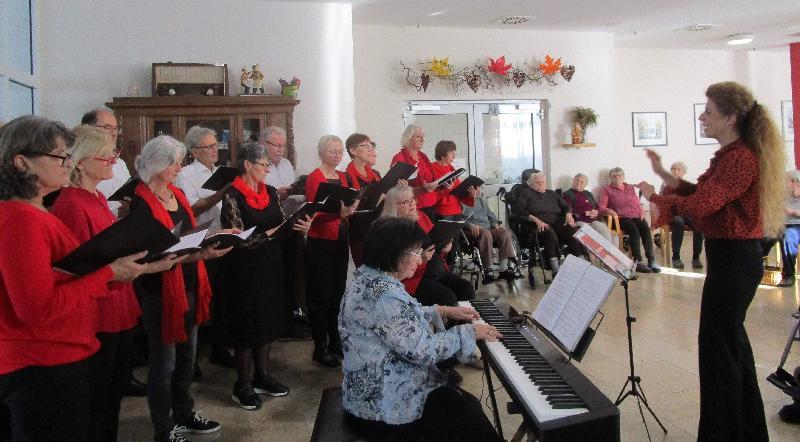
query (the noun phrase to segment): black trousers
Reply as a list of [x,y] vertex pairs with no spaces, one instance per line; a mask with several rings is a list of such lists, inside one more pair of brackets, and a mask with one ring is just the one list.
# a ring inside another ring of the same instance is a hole
[[475,292],[471,282],[450,273],[448,273],[437,279],[422,278],[416,292],[415,297],[421,304],[427,306],[436,304],[446,306],[456,306],[459,301],[471,300],[475,298]]
[[768,440],[768,436],[763,405],[757,381],[753,355],[744,324],[746,313],[763,274],[761,245],[759,240],[706,239],[707,274],[703,290],[698,338],[701,404],[698,441],[742,441],[755,442]]
[[0,398],[8,409],[10,415],[11,441],[86,441],[89,437],[90,411],[89,366],[88,359],[71,363],[53,366],[31,366],[0,376]]
[[638,262],[642,262],[641,245],[644,244],[645,256],[649,262],[654,260],[652,235],[649,226],[646,221],[640,218],[634,218],[620,217],[620,226],[623,232],[629,236],[630,246],[634,260]]
[[98,333],[97,337],[100,342],[100,349],[89,360],[90,397],[91,401],[91,424],[89,428],[90,436],[88,440],[97,441],[116,441],[119,424],[120,405],[130,376],[130,357],[133,340],[133,330],[126,330],[121,332],[111,333]]
[[[684,228],[687,226],[692,228],[693,224],[691,218],[679,216],[674,216],[670,223],[671,231],[672,255],[672,259],[680,259],[680,252],[684,236]],[[692,259],[695,260],[699,259],[703,245],[703,236],[701,232],[695,230],[693,233],[693,244]]]
[[351,423],[376,440],[393,441],[495,441],[501,440],[483,410],[480,402],[476,397],[457,387],[446,386],[435,389],[429,394],[424,407],[423,414],[419,419],[408,424],[398,425],[390,425],[383,422],[361,419],[346,412],[347,418]]
[[307,238],[306,247],[307,277],[307,295],[308,314],[311,324],[312,334],[316,346],[339,345],[338,317],[341,300],[345,289],[349,259],[348,241],[345,228],[341,228],[337,240],[328,240],[312,238]]
[[[547,229],[536,233],[538,237],[540,246],[544,247],[544,254],[547,259],[560,257],[559,244],[566,244],[570,254],[577,256],[585,255],[586,252],[577,240],[573,236],[578,229],[577,227],[568,226],[561,221],[552,225]],[[536,232],[536,225],[531,228]]]

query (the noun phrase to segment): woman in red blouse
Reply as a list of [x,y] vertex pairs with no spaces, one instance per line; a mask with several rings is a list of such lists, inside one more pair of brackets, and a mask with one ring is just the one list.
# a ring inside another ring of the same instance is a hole
[[80,242],[59,219],[44,210],[43,196],[68,184],[71,164],[67,148],[73,142],[73,135],[60,123],[33,116],[24,116],[11,121],[0,129],[0,276],[0,400],[10,411],[12,440],[50,440],[57,436],[61,440],[80,441],[89,440],[90,410],[89,358],[99,347],[96,337],[98,298],[107,295],[110,281],[130,281],[145,270],[145,266],[135,263],[145,252],[122,258],[80,278],[54,270],[51,266],[78,246]]
[[697,184],[691,184],[674,176],[662,166],[660,157],[654,151],[647,151],[654,170],[675,193],[671,195],[658,195],[651,184],[644,182],[639,184],[644,196],[658,206],[660,222],[669,221],[675,214],[694,218],[695,228],[706,237],[707,274],[703,290],[698,339],[701,400],[698,440],[753,441],[767,441],[768,437],[762,400],[760,395],[752,351],[744,326],[745,315],[763,275],[761,237],[778,237],[784,222],[783,204],[784,168],[785,160],[782,137],[766,110],[743,85],[732,82],[712,84],[705,93],[708,99],[705,110],[699,118],[707,136],[716,139],[721,146],[712,159],[706,172],[698,178]]
[[[470,207],[474,205],[475,188],[470,186],[468,190],[468,194],[461,198],[456,197],[450,194],[451,190],[458,186],[462,181],[457,178],[436,191],[438,197],[435,207],[437,218],[442,219],[447,219],[458,217],[462,214],[462,203]],[[453,141],[447,140],[440,140],[435,147],[435,155],[436,161],[432,164],[433,178],[438,179],[446,175],[455,171],[455,169],[452,163],[455,157],[456,145]]]
[[[353,214],[358,201],[349,207],[342,205],[339,213],[318,213],[314,218],[306,240],[307,282],[307,302],[315,346],[312,360],[323,366],[332,368],[341,366],[338,358],[343,356],[338,331],[338,319],[339,307],[345,288],[349,261],[348,252],[347,218]],[[306,201],[314,201],[320,184],[324,182],[348,187],[346,174],[335,169],[342,160],[344,149],[341,139],[333,135],[326,135],[321,137],[318,143],[318,154],[321,160],[321,165],[307,176],[305,191]]]
[[423,211],[430,219],[436,219],[435,205],[438,197],[435,192],[436,186],[433,176],[432,164],[427,156],[422,150],[424,143],[425,136],[424,131],[420,126],[413,124],[409,124],[404,130],[401,136],[401,142],[402,148],[392,159],[391,164],[393,165],[398,161],[406,163],[417,167],[417,173],[410,178],[409,182],[413,187],[417,201],[418,209]]
[[[345,170],[349,187],[358,190],[373,183],[380,181],[381,175],[371,168],[376,164],[376,145],[368,136],[360,133],[354,133],[349,136],[345,143],[345,148],[352,159]],[[360,267],[363,262],[363,239],[372,222],[380,212],[376,211],[356,214],[349,219],[349,241],[350,251],[355,267]]]
[[[118,283],[108,286],[105,295],[97,298],[97,337],[101,347],[89,360],[91,408],[90,440],[104,441],[117,439],[120,405],[130,374],[130,351],[133,344],[133,328],[137,323],[141,311],[131,283]],[[66,225],[80,242],[87,241],[111,225],[117,219],[109,208],[105,196],[97,190],[98,182],[113,178],[113,166],[116,162],[115,145],[110,135],[102,129],[89,126],[78,126],[73,131],[76,138],[70,151],[72,164],[70,175],[70,186],[62,188],[50,211]],[[183,259],[170,256],[160,261],[148,264],[145,273],[164,271]]]

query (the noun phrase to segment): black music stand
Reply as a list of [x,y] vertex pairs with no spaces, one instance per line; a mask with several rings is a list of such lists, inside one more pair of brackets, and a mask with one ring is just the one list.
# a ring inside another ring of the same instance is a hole
[[[642,403],[653,417],[666,435],[667,430],[651,408],[648,403],[647,399],[641,386],[641,377],[636,375],[633,354],[632,328],[632,324],[637,319],[631,315],[629,300],[628,283],[629,279],[621,275],[617,272],[612,272],[622,279],[621,285],[624,287],[624,291],[626,310],[626,316],[628,347],[630,374],[624,384],[614,404],[618,406],[628,397],[631,396],[636,398],[638,407],[643,421],[648,438],[650,441],[650,435],[649,431],[642,408]],[[630,383],[630,390],[626,390]]]

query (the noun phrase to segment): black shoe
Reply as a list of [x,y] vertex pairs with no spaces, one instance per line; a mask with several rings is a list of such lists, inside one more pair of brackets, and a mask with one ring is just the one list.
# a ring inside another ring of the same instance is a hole
[[147,396],[147,385],[139,381],[132,375],[126,387],[124,392],[124,396],[131,397],[143,397]]
[[455,386],[461,385],[463,381],[463,376],[454,368],[450,368],[445,372],[448,377],[447,381],[448,385]]
[[649,260],[648,262],[648,266],[650,269],[651,273],[659,273],[662,271],[661,270],[660,266],[657,265],[654,260]]
[[223,349],[218,349],[220,350],[213,351],[208,361],[212,364],[229,368],[235,368],[235,361],[232,355],[228,351]]
[[185,421],[177,425],[173,430],[179,434],[191,433],[204,434],[212,433],[218,431],[222,426],[217,422],[209,420],[201,416],[199,412],[193,411],[191,417]]
[[336,368],[341,366],[340,362],[338,358],[326,349],[322,350],[315,350],[312,356],[312,360],[316,362],[324,367],[329,368]]
[[683,263],[680,258],[673,258],[672,261],[672,267],[676,269],[684,269],[685,267]]
[[699,259],[693,259],[692,262],[692,268],[695,269],[701,269],[703,268],[703,264],[701,260]]
[[193,378],[193,382],[200,382],[202,379],[203,375],[198,363],[195,361],[194,367]]
[[256,410],[260,408],[263,403],[256,393],[252,384],[240,384],[237,382],[234,386],[231,398],[236,403],[242,408],[246,410]]
[[659,233],[655,233],[657,234],[653,235],[653,241],[655,246],[657,247],[661,247],[661,234]]
[[796,423],[800,423],[800,402],[796,401],[793,404],[787,405],[781,408],[779,412],[779,416],[784,422],[796,424]]
[[513,269],[509,268],[505,270],[498,273],[498,279],[501,279],[512,282],[519,277],[522,275],[518,275]]
[[257,378],[253,380],[253,390],[258,394],[266,394],[270,396],[277,397],[285,396],[290,392],[289,388],[281,383],[271,375],[268,374],[262,378]]
[[491,270],[487,270],[483,272],[482,285],[487,285],[497,280],[498,278],[494,276],[493,272]]
[[651,268],[644,263],[640,262],[636,264],[636,271],[639,273],[651,273]]
[[776,285],[779,287],[792,287],[795,283],[795,277],[785,277]]
[[623,239],[623,249],[626,251],[630,251],[629,238],[628,236],[624,236]]

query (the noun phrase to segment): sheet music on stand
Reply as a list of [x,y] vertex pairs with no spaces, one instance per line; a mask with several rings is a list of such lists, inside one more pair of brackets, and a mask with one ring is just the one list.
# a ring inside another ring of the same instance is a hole
[[617,280],[615,276],[594,266],[588,262],[569,254],[532,315],[533,321],[557,342],[554,342],[573,357],[577,351],[582,355],[586,348],[577,349],[591,322],[598,313],[600,308],[611,292]]
[[573,236],[591,253],[600,260],[612,271],[625,280],[630,280],[634,275],[635,262],[633,261],[598,232],[587,224],[584,224]]

